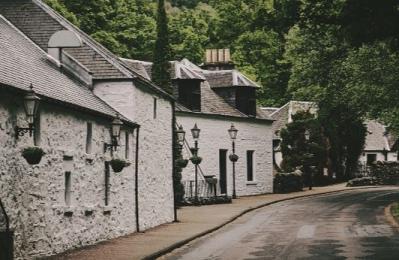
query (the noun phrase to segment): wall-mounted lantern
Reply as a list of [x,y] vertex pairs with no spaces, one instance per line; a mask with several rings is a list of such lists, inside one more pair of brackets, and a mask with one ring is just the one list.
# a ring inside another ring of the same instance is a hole
[[16,126],[15,131],[16,138],[17,140],[19,136],[24,136],[24,134],[29,132],[29,135],[32,136],[35,129],[34,127],[35,119],[37,115],[39,105],[40,101],[40,98],[38,97],[33,89],[33,85],[31,83],[30,88],[30,89],[24,98],[24,108],[26,116],[28,123],[28,127],[24,128]]
[[177,141],[180,146],[183,146],[185,138],[185,132],[182,126],[180,125],[178,130],[176,130],[177,137]]
[[111,124],[111,142],[110,144],[106,143],[104,143],[104,151],[105,153],[108,149],[115,150],[116,150],[119,145],[119,139],[121,131],[121,126],[122,128],[123,123],[120,118],[119,114],[117,114],[117,115]]

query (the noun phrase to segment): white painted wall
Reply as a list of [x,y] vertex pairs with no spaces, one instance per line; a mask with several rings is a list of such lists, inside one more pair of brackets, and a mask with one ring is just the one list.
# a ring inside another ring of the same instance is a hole
[[[366,163],[367,161],[367,154],[376,154],[377,156],[377,161],[385,161],[385,157],[383,153],[381,152],[365,152],[360,156],[359,161],[361,163]],[[395,152],[388,152],[387,157],[387,161],[397,161],[397,153]]]
[[[22,104],[22,100],[14,95],[9,95],[2,92],[0,96],[0,195],[11,221],[11,228],[15,230],[15,259],[30,259],[60,253],[66,250],[92,244],[131,233],[136,230],[135,221],[134,180],[134,149],[131,150],[129,159],[133,164],[119,173],[110,172],[110,206],[106,207],[104,202],[105,192],[105,161],[109,159],[109,153],[104,154],[103,149],[104,142],[109,142],[110,137],[109,128],[110,121],[76,112],[70,109],[42,104],[40,108],[40,146],[46,153],[39,165],[30,166],[21,155],[21,151],[25,147],[33,145],[33,137],[25,136],[16,141],[13,129],[15,125],[26,126],[25,115]],[[64,199],[65,189],[65,171],[71,171],[71,207],[67,206]],[[86,136],[87,122],[93,122],[93,138],[91,154],[86,154]],[[124,147],[120,147],[117,157],[124,157]],[[92,215],[86,217],[85,210],[93,210]],[[66,211],[74,213],[71,217],[63,216]],[[135,146],[133,137],[131,134],[131,147]],[[64,156],[71,156],[72,160],[65,160]],[[111,210],[109,216],[103,213],[107,210]],[[123,134],[121,138],[121,143],[125,143]]]
[[[138,88],[131,82],[103,82],[97,83],[94,87],[94,93],[122,114],[133,121],[141,125],[140,131],[139,166],[139,189],[140,229],[147,229],[165,223],[173,221],[173,214],[172,153],[172,107],[170,102],[153,94],[144,91]],[[154,118],[154,98],[157,98],[157,107],[156,118]]]
[[[201,131],[199,142],[199,156],[204,159],[200,165],[205,175],[215,175],[219,179],[219,149],[227,149],[229,155],[232,150],[230,137],[227,131],[233,122],[238,131],[238,137],[236,141],[236,153],[240,158],[236,164],[236,191],[238,196],[268,193],[272,192],[273,179],[272,166],[272,128],[270,123],[257,123],[247,120],[224,118],[213,118],[208,116],[177,113],[177,124],[182,125],[186,133],[186,138],[189,144],[193,146],[193,142],[190,130],[196,122]],[[246,150],[254,150],[254,182],[247,182]],[[183,181],[190,180],[194,180],[194,167],[191,161],[183,171]],[[232,164],[227,158],[227,175],[228,195],[232,196]],[[184,156],[186,158],[190,157],[185,149]]]

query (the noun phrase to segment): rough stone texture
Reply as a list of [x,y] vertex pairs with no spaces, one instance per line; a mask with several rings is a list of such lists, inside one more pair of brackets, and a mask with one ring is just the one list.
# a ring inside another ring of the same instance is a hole
[[[33,139],[27,135],[16,141],[13,129],[15,125],[26,126],[25,116],[22,105],[22,99],[16,95],[10,95],[2,90],[0,97],[0,195],[11,221],[11,228],[15,230],[15,258],[20,259],[30,259],[55,254],[70,249],[92,244],[134,232],[136,230],[135,221],[134,180],[134,152],[130,153],[131,166],[126,168],[120,173],[110,172],[110,205],[105,207],[105,161],[110,159],[110,153],[103,154],[103,142],[109,142],[110,137],[109,128],[109,121],[64,108],[43,103],[40,108],[40,137],[37,143],[46,153],[39,165],[30,166],[21,155],[22,148],[33,145]],[[64,198],[65,194],[65,171],[71,171],[71,206],[67,206]],[[87,122],[91,122],[93,126],[92,143],[92,154],[86,154],[86,140]],[[117,157],[124,157],[124,149],[123,145],[115,155]],[[86,210],[94,211],[89,217],[84,214]],[[69,211],[74,214],[69,217],[63,214]],[[134,147],[135,138],[131,137],[131,146]],[[120,143],[124,144],[124,134],[122,134]],[[110,214],[104,214],[105,210],[110,210]]]
[[[228,131],[232,122],[239,131],[236,143],[236,154],[240,157],[236,165],[236,191],[238,196],[260,194],[272,192],[273,181],[272,164],[272,127],[270,122],[255,122],[243,119],[220,118],[197,115],[199,116],[177,113],[177,123],[182,125],[186,132],[186,138],[190,146],[194,146],[190,130],[196,122],[201,131],[199,142],[199,155],[203,160],[200,166],[205,175],[214,175],[219,179],[219,149],[223,149],[228,150],[228,155],[231,154],[232,146]],[[254,156],[254,181],[247,183],[247,174],[246,151],[251,150],[255,151]],[[228,194],[232,196],[232,164],[227,157],[227,180]],[[187,167],[183,170],[183,181],[194,180],[194,165],[190,162]],[[184,158],[190,157],[187,147],[184,150]],[[203,180],[202,176],[199,180]]]
[[[138,88],[131,82],[120,82],[116,83],[108,82],[97,83],[94,87],[94,93],[125,116],[141,125],[140,131],[139,166],[139,195],[140,229],[143,230],[165,223],[173,221],[173,196],[172,173],[172,107],[170,102],[155,95]],[[154,98],[156,98],[157,107],[156,118],[154,118]]]

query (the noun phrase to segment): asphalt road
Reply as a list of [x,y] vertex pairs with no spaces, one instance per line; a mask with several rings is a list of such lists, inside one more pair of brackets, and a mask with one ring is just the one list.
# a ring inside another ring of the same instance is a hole
[[391,203],[399,200],[399,189],[391,188],[371,189],[353,191],[293,200],[272,205],[255,211],[240,218],[216,232],[192,242],[162,258],[165,259],[182,259],[186,260],[207,259],[227,260],[242,259],[250,260],[259,259],[373,259],[399,259],[399,233],[397,229],[389,224],[384,213],[385,207]]

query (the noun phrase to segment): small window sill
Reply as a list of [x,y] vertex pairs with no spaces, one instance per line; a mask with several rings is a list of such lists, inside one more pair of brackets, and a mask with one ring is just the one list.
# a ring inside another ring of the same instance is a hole
[[114,206],[112,205],[106,205],[108,206],[104,206],[103,209],[103,214],[106,215],[110,215],[112,211],[114,208]]
[[248,181],[247,180],[246,185],[251,186],[255,186],[259,183],[256,181]]

